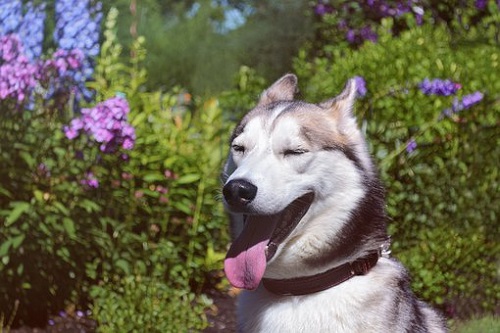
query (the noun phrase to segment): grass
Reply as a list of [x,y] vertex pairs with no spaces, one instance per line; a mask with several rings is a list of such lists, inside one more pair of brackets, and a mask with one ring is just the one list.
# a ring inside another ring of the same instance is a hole
[[483,318],[473,319],[469,320],[465,322],[455,322],[450,325],[451,330],[449,331],[452,333],[500,333],[500,317],[488,316]]

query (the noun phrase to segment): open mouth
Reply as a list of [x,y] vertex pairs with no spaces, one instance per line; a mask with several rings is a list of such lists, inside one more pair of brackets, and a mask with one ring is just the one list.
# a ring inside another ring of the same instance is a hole
[[282,211],[276,214],[270,215],[245,215],[245,225],[242,232],[232,244],[227,254],[224,264],[226,276],[232,285],[236,287],[251,290],[257,288],[264,274],[267,263],[275,254],[280,243],[284,241],[296,227],[307,212],[314,199],[314,193],[310,192],[293,201]]

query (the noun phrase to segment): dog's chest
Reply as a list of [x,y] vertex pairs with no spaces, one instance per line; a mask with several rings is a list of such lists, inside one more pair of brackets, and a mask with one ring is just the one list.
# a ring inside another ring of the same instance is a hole
[[267,292],[261,287],[256,291],[243,293],[240,298],[238,310],[239,332],[251,333],[258,332],[327,332],[345,333],[364,332],[384,332],[387,328],[381,318],[380,311],[384,311],[383,307],[389,307],[390,299],[382,288],[373,285],[373,280],[371,286],[361,279],[354,279],[335,288],[322,292],[306,296],[297,297],[291,296],[277,297]]

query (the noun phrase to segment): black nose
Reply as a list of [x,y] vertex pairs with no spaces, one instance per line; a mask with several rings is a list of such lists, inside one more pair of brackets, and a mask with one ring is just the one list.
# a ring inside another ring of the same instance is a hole
[[241,179],[234,179],[227,183],[223,188],[223,194],[226,201],[232,208],[242,208],[252,201],[256,197],[257,191],[257,187],[249,182],[245,180]]

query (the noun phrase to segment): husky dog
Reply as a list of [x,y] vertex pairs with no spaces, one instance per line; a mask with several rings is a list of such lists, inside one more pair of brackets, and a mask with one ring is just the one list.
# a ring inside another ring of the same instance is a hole
[[230,152],[223,174],[223,194],[225,208],[240,227],[225,260],[225,274],[234,287],[245,289],[238,298],[238,332],[286,333],[291,332],[446,332],[444,319],[423,302],[416,299],[410,289],[408,273],[400,263],[388,257],[388,239],[384,206],[384,192],[367,150],[366,144],[352,113],[356,92],[355,82],[351,79],[339,96],[319,104],[312,104],[293,99],[297,89],[297,77],[288,73],[263,92],[257,106],[242,119],[232,134]]

